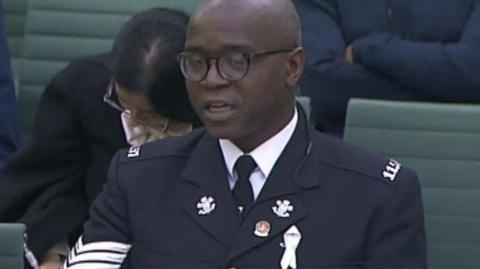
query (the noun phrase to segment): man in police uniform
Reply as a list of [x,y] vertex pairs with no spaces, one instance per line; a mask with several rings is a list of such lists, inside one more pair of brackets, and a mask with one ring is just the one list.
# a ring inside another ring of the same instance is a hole
[[294,268],[322,268],[415,269],[426,268],[426,248],[421,195],[415,174],[395,161],[375,157],[343,142],[313,131],[300,107],[295,106],[296,84],[303,71],[304,59],[298,17],[290,0],[210,0],[202,4],[193,15],[188,30],[185,52],[179,55],[179,61],[186,79],[191,101],[206,127],[183,137],[163,140],[117,153],[111,165],[108,184],[91,209],[91,219],[85,224],[84,233],[65,263],[65,268],[118,268],[129,252],[131,268],[205,269],[210,268]]

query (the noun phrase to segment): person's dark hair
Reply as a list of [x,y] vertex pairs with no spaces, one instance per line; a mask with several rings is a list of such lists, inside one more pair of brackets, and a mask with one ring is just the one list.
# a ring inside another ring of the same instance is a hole
[[183,77],[176,59],[178,53],[182,51],[184,45],[187,25],[189,16],[182,12],[164,8],[156,8],[138,14],[126,23],[117,36],[113,46],[111,67],[113,76],[116,82],[126,90],[138,92],[145,95],[159,113],[171,119],[184,122],[197,122],[197,117],[190,104]]

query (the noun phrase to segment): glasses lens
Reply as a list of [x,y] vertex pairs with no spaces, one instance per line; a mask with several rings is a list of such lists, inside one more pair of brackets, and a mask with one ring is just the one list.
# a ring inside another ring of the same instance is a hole
[[248,59],[244,54],[240,53],[230,53],[223,55],[219,58],[218,62],[219,70],[226,79],[231,80],[238,80],[244,77],[247,71],[248,67]]
[[180,59],[180,63],[182,72],[185,77],[186,78],[193,81],[201,81],[205,76],[207,69],[207,64],[205,59],[199,55],[197,54],[188,54],[186,55],[182,55]]

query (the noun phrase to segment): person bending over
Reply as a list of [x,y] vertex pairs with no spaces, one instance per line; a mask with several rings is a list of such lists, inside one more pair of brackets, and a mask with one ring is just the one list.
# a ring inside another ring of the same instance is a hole
[[117,37],[110,53],[80,58],[74,61],[54,77],[43,94],[35,121],[34,132],[31,143],[20,150],[7,163],[5,172],[0,179],[0,222],[11,221],[27,223],[28,245],[44,268],[58,268],[61,264],[61,256],[67,253],[70,239],[77,238],[89,207],[106,181],[108,165],[112,156],[118,149],[137,145],[157,139],[188,133],[198,121],[188,99],[183,77],[177,63],[176,57],[183,47],[188,16],[182,12],[166,9],[153,9],[136,15],[124,25]]

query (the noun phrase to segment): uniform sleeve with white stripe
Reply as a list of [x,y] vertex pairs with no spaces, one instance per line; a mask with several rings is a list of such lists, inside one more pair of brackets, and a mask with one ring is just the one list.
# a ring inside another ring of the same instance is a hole
[[118,160],[121,153],[117,153],[114,157],[110,166],[108,176],[108,181],[104,188],[103,192],[97,197],[90,210],[90,219],[84,224],[84,233],[72,249],[65,262],[63,269],[115,269],[120,268],[131,247],[127,218],[127,208],[125,194],[119,181],[117,173]]

